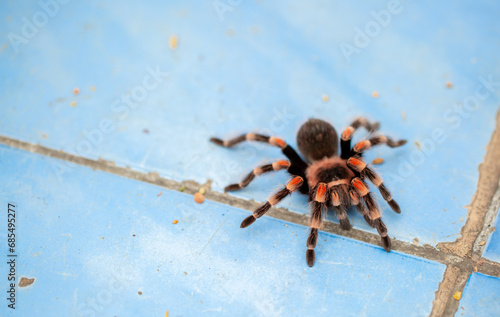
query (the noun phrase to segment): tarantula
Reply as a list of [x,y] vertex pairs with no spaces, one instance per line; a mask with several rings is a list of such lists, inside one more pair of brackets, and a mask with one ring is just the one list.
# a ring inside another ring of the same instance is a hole
[[370,123],[364,118],[357,118],[342,134],[340,139],[341,153],[338,157],[338,136],[333,126],[327,122],[319,119],[311,119],[302,125],[297,135],[297,143],[300,153],[304,156],[305,162],[293,148],[280,138],[252,133],[245,134],[226,141],[214,137],[209,140],[220,146],[231,147],[244,141],[255,141],[267,143],[280,148],[288,160],[279,160],[273,163],[260,166],[251,171],[240,183],[230,185],[225,188],[225,192],[239,190],[247,186],[257,176],[268,172],[286,169],[293,177],[284,187],[273,195],[250,216],[243,220],[240,227],[245,228],[254,223],[256,219],[262,217],[271,207],[276,205],[288,195],[298,190],[304,194],[308,194],[312,211],[309,222],[310,232],[307,241],[306,261],[311,268],[315,261],[315,253],[314,249],[317,243],[318,233],[323,221],[323,212],[333,207],[339,220],[340,226],[343,230],[350,230],[351,226],[346,213],[349,208],[354,205],[370,226],[376,228],[381,238],[382,246],[388,253],[391,249],[391,241],[388,235],[386,225],[382,222],[379,208],[372,196],[365,180],[367,179],[378,188],[382,196],[393,210],[397,213],[401,212],[399,205],[394,201],[381,179],[362,159],[363,152],[376,145],[386,144],[390,147],[398,147],[405,144],[406,140],[395,141],[383,135],[379,135],[357,143],[351,149],[351,140],[354,133],[359,127],[364,127],[370,132],[378,131],[379,123]]

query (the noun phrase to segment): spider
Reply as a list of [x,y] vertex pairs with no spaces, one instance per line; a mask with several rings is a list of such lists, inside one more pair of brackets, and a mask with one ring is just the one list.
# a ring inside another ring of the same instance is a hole
[[381,214],[366,182],[367,179],[378,188],[383,198],[396,213],[401,213],[400,207],[392,198],[390,193],[384,185],[382,180],[362,158],[363,152],[376,145],[385,144],[392,148],[404,145],[406,140],[395,141],[383,135],[379,135],[359,142],[351,148],[351,140],[354,133],[358,128],[363,127],[371,133],[378,131],[379,123],[371,123],[364,118],[358,118],[347,128],[343,132],[340,139],[341,153],[338,157],[338,136],[336,131],[330,123],[319,119],[310,119],[301,126],[297,135],[297,145],[305,160],[301,158],[293,148],[280,138],[253,133],[248,133],[227,141],[216,138],[209,139],[215,144],[225,147],[232,147],[244,141],[254,141],[267,143],[280,148],[288,160],[279,160],[273,163],[260,166],[256,168],[251,172],[239,183],[229,185],[225,188],[225,192],[239,190],[246,187],[255,177],[272,171],[287,170],[293,177],[284,187],[273,195],[250,215],[242,221],[240,228],[246,228],[267,212],[271,207],[276,205],[288,195],[298,191],[309,196],[310,207],[311,211],[309,222],[310,231],[307,241],[306,261],[310,267],[314,266],[318,231],[322,226],[324,213],[333,207],[339,220],[340,227],[344,230],[350,230],[351,226],[346,211],[353,205],[361,213],[368,224],[377,230],[383,247],[388,253],[391,249],[391,241],[388,235],[386,226],[381,219]]

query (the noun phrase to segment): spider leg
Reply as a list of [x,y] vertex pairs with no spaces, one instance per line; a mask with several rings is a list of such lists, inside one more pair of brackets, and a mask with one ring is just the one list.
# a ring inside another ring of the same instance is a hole
[[349,192],[347,184],[339,184],[330,187],[331,191],[331,202],[335,209],[337,216],[339,220],[340,226],[343,230],[351,230],[351,225],[346,212],[348,208],[349,204]]
[[[280,138],[253,133],[248,133],[229,140],[220,140],[222,139],[211,137],[210,141],[220,146],[227,147],[232,147],[242,142],[247,141],[254,141],[266,143],[280,148],[282,152],[290,161],[292,165],[288,168],[289,174],[300,176],[304,179],[306,178],[305,171],[307,169],[308,165],[298,154],[293,148]],[[303,182],[299,192],[304,193],[304,194],[309,192],[308,182]]]
[[321,226],[323,221],[323,210],[326,209],[327,191],[328,189],[326,183],[318,183],[314,191],[312,203],[312,213],[309,226],[311,227],[311,230],[307,240],[307,244],[306,259],[309,267],[313,267],[315,260],[315,253],[314,248],[316,247],[318,235],[318,230]]
[[390,193],[384,185],[382,179],[369,167],[367,165],[361,158],[357,157],[352,157],[347,160],[348,167],[357,172],[360,173],[360,177],[363,179],[368,178],[379,190],[384,199],[385,199],[391,208],[397,213],[401,213],[401,210],[399,206],[392,198]]
[[225,192],[230,191],[234,191],[239,190],[245,187],[257,176],[273,171],[278,171],[284,169],[288,169],[292,163],[286,160],[280,160],[271,164],[267,164],[260,166],[256,168],[251,172],[239,183],[233,184],[226,186],[224,190]]
[[354,133],[359,127],[365,127],[368,131],[373,132],[377,131],[379,127],[379,122],[372,123],[368,122],[365,118],[358,118],[347,128],[343,132],[341,136],[341,159],[345,159],[349,158],[351,151],[351,140]]
[[369,149],[373,146],[381,144],[386,144],[390,147],[392,148],[401,146],[407,143],[407,142],[408,141],[404,140],[395,141],[390,138],[386,136],[380,135],[381,136],[377,136],[370,139],[361,141],[354,145],[350,156],[355,156],[356,154],[360,154],[365,151]]
[[248,133],[238,137],[228,140],[223,141],[223,140],[213,137],[209,140],[218,145],[225,147],[232,147],[242,142],[247,141],[254,141],[267,143],[274,146],[278,147],[282,149],[286,147],[286,142],[280,138],[275,137],[271,137],[259,134],[253,133]]
[[385,250],[388,252],[391,250],[391,241],[387,233],[387,228],[381,219],[381,215],[379,209],[369,191],[368,186],[360,177],[354,177],[351,182],[357,194],[362,198],[368,209],[368,216],[371,221],[373,227],[375,227],[381,237],[382,244]]
[[374,227],[372,220],[369,217],[368,212],[366,209],[364,204],[363,204],[355,190],[351,189],[349,192],[351,199],[352,202],[360,213],[364,218],[367,223],[372,227]]
[[243,220],[240,226],[241,228],[245,228],[252,224],[258,218],[262,217],[271,207],[276,205],[288,195],[300,188],[303,182],[303,177],[297,176],[290,180],[285,187],[270,197],[268,201],[255,210],[252,215],[249,216]]

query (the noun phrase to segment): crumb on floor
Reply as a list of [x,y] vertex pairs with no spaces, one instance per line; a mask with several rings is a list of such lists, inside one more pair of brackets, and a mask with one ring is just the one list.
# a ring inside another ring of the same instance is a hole
[[169,45],[171,49],[176,49],[178,46],[178,37],[175,35],[174,35],[170,37],[169,41]]

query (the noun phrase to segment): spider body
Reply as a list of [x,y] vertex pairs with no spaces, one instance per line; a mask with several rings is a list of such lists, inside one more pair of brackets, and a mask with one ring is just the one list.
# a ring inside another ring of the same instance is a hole
[[281,160],[255,168],[239,183],[226,186],[225,191],[239,190],[247,186],[257,176],[268,172],[286,169],[293,177],[283,188],[270,197],[268,201],[255,210],[252,215],[242,221],[241,228],[246,228],[267,212],[271,207],[276,205],[287,196],[293,192],[298,191],[309,196],[311,212],[309,225],[311,229],[306,244],[307,248],[306,259],[309,266],[313,266],[315,259],[314,249],[317,243],[318,231],[322,226],[324,214],[329,209],[335,209],[341,228],[345,230],[350,230],[351,226],[346,213],[351,206],[355,206],[367,222],[379,232],[383,248],[389,252],[391,248],[391,242],[385,225],[382,221],[379,208],[372,196],[366,181],[369,181],[378,188],[384,199],[396,213],[401,213],[400,209],[383,183],[381,178],[362,160],[362,153],[373,146],[385,144],[391,147],[399,147],[407,142],[404,140],[394,141],[386,136],[380,135],[359,142],[351,148],[351,139],[354,133],[361,126],[372,132],[376,132],[379,127],[378,123],[369,123],[365,118],[357,118],[342,134],[340,140],[341,152],[338,156],[338,136],[333,126],[327,122],[319,119],[311,119],[302,125],[297,135],[297,145],[305,161],[283,139],[253,133],[249,133],[227,141],[216,138],[209,139],[216,144],[225,147],[231,147],[243,141],[253,141],[264,142],[280,148],[288,160]]
[[344,180],[348,183],[352,180],[355,176],[354,172],[348,168],[347,164],[347,160],[342,159],[336,155],[332,157],[326,157],[321,160],[311,162],[309,166],[306,170],[306,176],[309,188],[315,188],[319,182],[326,183],[330,187]]

